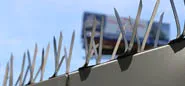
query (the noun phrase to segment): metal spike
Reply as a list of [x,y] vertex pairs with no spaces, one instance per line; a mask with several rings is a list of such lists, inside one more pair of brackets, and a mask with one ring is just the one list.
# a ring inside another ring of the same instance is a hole
[[15,84],[15,86],[17,86],[17,85],[19,81],[19,86],[22,86],[22,80],[24,69],[25,62],[26,56],[25,52],[23,55],[23,58],[22,63],[21,70],[20,74]]
[[163,12],[160,17],[160,19],[157,31],[154,44],[154,48],[157,47],[160,35],[160,32],[163,19],[164,13],[165,12]]
[[170,0],[171,5],[175,19],[177,30],[177,37],[175,38],[179,38],[181,33],[181,30],[178,16],[175,6],[174,1],[172,0]]
[[119,37],[114,48],[111,59],[109,60],[113,60],[115,57],[120,44],[122,38],[122,34],[120,32]]
[[53,38],[54,52],[55,64],[55,72],[57,69],[58,62],[57,59],[57,46],[55,36]]
[[21,70],[20,79],[19,85],[22,86],[22,80],[24,71],[25,61],[26,57],[26,53],[24,53],[23,58]]
[[32,62],[32,67],[31,65],[32,70],[31,74],[32,76],[30,80],[31,80],[30,83],[33,83],[33,77],[35,66],[36,58],[38,50],[38,47],[36,43],[35,46],[34,54]]
[[[62,32],[60,32],[60,34],[58,46],[57,57],[57,62],[58,60],[57,66],[58,66],[59,62],[61,49],[62,44],[62,40],[63,36],[62,38]],[[58,68],[58,67],[57,67],[57,68]]]
[[83,27],[83,31],[84,35],[83,33],[84,39],[85,52],[85,53],[87,57],[88,51],[88,47],[87,36],[87,32],[85,27],[86,27],[84,23]]
[[59,71],[62,64],[65,57],[64,55],[61,59],[57,68],[56,74],[57,76],[58,71]]
[[46,53],[44,57],[44,61],[41,73],[41,77],[40,81],[44,80],[43,79],[45,68],[47,60],[49,54],[50,44],[48,44],[46,51]]
[[[137,33],[137,29],[139,22],[141,14],[142,8],[142,0],[140,0],[140,1],[137,14],[136,18],[133,29],[131,30],[133,30],[132,35],[129,46],[128,51],[129,53],[131,51],[134,43],[135,38]],[[130,20],[130,22],[131,22],[131,21]]]
[[91,51],[92,47],[95,34],[97,22],[96,23],[96,18],[95,16],[93,24],[93,28],[91,34],[90,44],[88,50],[89,48],[88,53],[88,55],[86,57],[86,61],[84,65],[85,66],[83,67],[88,66],[90,58],[92,57],[90,57],[91,55]]
[[147,30],[144,36],[143,43],[142,41],[141,51],[145,51],[144,50],[146,43],[147,40],[152,26],[154,19],[155,16],[160,3],[160,0],[156,0],[158,1],[156,3],[151,17],[150,20]]
[[37,72],[36,73],[36,74],[33,80],[34,81],[37,79],[38,75],[40,72],[43,66],[44,62],[44,47],[42,50],[41,63],[41,64]]
[[13,86],[13,57],[14,59],[13,54],[11,54],[10,65],[10,73],[9,86]]
[[[138,34],[136,32],[136,37],[137,45],[138,49],[137,47],[137,52],[140,52],[141,48],[141,44]],[[129,15],[129,20],[131,28],[132,26],[131,19]]]
[[60,54],[62,43],[62,32],[60,32],[59,44],[58,42],[59,45],[58,46],[57,56],[56,60],[57,68],[55,69],[54,76],[51,77],[55,77],[57,75],[58,67],[60,63],[59,62]]
[[30,54],[29,50],[27,50],[27,54],[29,67],[30,73],[30,78],[28,84],[31,84],[31,81],[33,77],[32,71],[32,67]]
[[45,53],[44,55],[45,51],[44,53],[44,47],[42,53],[43,54],[42,59],[42,64],[41,62],[42,65],[40,70],[41,72],[40,77],[40,81],[44,80],[43,79],[43,72],[45,59]]
[[125,29],[124,31],[123,26],[118,13],[116,9],[117,8],[114,8],[115,16],[116,16],[119,27],[122,34],[125,46],[123,47],[125,47],[124,54],[126,52],[128,48],[128,44],[125,34]]
[[64,47],[64,53],[66,64],[66,71],[68,66],[67,64],[68,64],[67,60],[68,62],[67,50],[65,46]]
[[7,86],[7,83],[9,71],[9,61],[6,66],[5,75],[4,74],[3,86]]
[[56,71],[54,73],[51,78],[55,77],[60,69],[61,66],[65,57],[65,54],[61,59],[58,66]]
[[28,65],[26,69],[26,71],[23,79],[22,86],[24,86],[24,84],[26,80],[27,76],[30,66]]
[[104,18],[103,15],[101,20],[103,21],[101,23],[100,34],[99,47],[99,52],[98,57],[96,61],[96,64],[100,64],[102,55],[102,51],[103,41],[103,32],[104,22]]
[[138,35],[136,34],[137,46],[138,47],[137,52],[140,52],[141,48],[141,43]]
[[32,72],[34,72],[34,70],[36,59],[38,50],[38,46],[36,42],[35,47],[34,54],[32,62]]
[[37,78],[39,73],[40,73],[41,69],[41,68],[40,66],[38,70],[36,73],[35,78],[34,76],[33,81],[34,83]]
[[73,47],[74,45],[75,35],[75,31],[73,31],[72,40],[71,38],[71,43],[70,47],[69,54],[67,61],[67,63],[66,74],[69,74],[70,69],[70,65],[72,54]]

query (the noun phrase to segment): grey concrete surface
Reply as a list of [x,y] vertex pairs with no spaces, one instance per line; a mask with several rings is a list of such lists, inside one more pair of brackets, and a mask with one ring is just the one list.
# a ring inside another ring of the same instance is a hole
[[138,53],[132,56],[130,56],[117,60],[115,60],[98,65],[91,68],[87,68],[82,70],[71,73],[68,79],[65,75],[59,76],[55,78],[34,84],[33,86],[185,86],[185,41],[183,41],[172,45],[168,45]]

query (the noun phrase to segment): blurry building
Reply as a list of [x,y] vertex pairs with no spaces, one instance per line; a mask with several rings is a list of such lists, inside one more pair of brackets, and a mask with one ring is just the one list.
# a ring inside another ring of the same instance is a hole
[[[103,32],[103,54],[112,54],[112,52],[117,41],[118,37],[120,33],[120,29],[119,29],[116,17],[114,15],[112,16],[107,15],[103,14],[94,13],[88,12],[84,12],[83,19],[83,23],[82,34],[81,36],[83,44],[83,49],[84,47],[84,38],[83,40],[84,34],[86,34],[88,42],[89,45],[92,30],[94,18],[95,16],[97,22],[95,38],[94,38],[96,43],[99,43],[100,33],[101,24],[102,20],[102,17],[104,17]],[[158,43],[158,46],[164,45],[168,43],[169,40],[170,26],[168,23],[162,23],[160,30],[160,35]],[[126,29],[125,28],[126,36],[127,39],[129,44],[129,42],[130,40],[132,35],[132,31],[135,20],[136,19],[130,18],[130,21],[128,17],[121,17],[122,24],[125,25]],[[152,26],[152,28],[148,39],[146,45],[146,49],[154,48],[153,47],[154,43],[156,34],[158,27],[159,22],[154,22]],[[137,29],[137,34],[140,40],[141,43],[142,41],[148,25],[149,24],[149,20],[143,20],[141,18]],[[124,43],[122,39],[122,43],[121,41],[118,51],[118,54],[122,52],[124,48]],[[137,50],[137,44],[136,41],[133,47],[134,50]],[[83,29],[87,30],[86,31],[86,33],[83,32]]]

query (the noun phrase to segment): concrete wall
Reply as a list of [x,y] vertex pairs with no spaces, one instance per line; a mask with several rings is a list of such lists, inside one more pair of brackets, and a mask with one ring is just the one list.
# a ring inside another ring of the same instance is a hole
[[104,63],[90,68],[82,69],[82,70],[71,73],[69,77],[68,78],[64,75],[45,81],[41,82],[37,84],[34,84],[34,86],[185,86],[185,41],[181,41],[183,42],[175,43],[177,44],[163,46],[155,49],[150,50],[140,53],[136,54],[133,56],[129,56],[125,58],[120,59]]

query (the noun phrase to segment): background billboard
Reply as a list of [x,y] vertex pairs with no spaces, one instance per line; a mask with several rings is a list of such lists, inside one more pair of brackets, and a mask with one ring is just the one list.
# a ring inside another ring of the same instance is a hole
[[[92,30],[94,17],[96,17],[97,21],[96,31],[95,40],[97,44],[99,41],[100,33],[100,29],[102,20],[101,19],[103,15],[104,19],[104,23],[103,34],[104,32],[103,39],[103,51],[106,51],[102,53],[110,54],[113,49],[115,45],[117,40],[120,33],[120,30],[118,26],[117,20],[115,16],[111,16],[103,14],[94,13],[88,12],[84,12],[83,21],[83,29],[87,29],[85,30],[88,32],[84,34],[82,29],[82,38],[83,40],[83,35],[85,34],[87,35],[88,43],[91,36],[91,32]],[[168,43],[169,39],[169,37],[170,25],[166,23],[162,23],[160,31],[160,36],[158,44],[158,46],[164,45]],[[131,22],[130,20],[129,22],[129,17],[121,17],[121,19],[122,25],[126,25],[125,26],[126,37],[129,43],[130,40],[132,35],[132,28],[135,22],[135,19],[131,18],[130,17]],[[148,39],[146,44],[146,48],[150,48],[153,47],[157,30],[158,28],[158,22],[154,22],[152,26],[152,28]],[[137,32],[139,38],[141,42],[142,42],[145,33],[149,22],[148,20],[144,20],[140,19],[140,21],[138,25]],[[124,46],[123,41],[120,45],[120,48],[124,48]],[[137,48],[137,45],[135,45],[134,48]],[[119,50],[118,51],[119,53]]]

